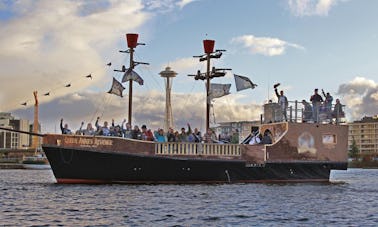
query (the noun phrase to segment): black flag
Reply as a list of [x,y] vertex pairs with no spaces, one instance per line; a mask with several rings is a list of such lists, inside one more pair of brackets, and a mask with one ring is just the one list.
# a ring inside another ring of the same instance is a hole
[[254,89],[257,85],[258,84],[255,84],[247,77],[234,74],[235,82],[237,91],[238,91],[250,88]]
[[125,88],[122,84],[113,77],[113,81],[111,89],[108,92],[108,93],[117,95],[118,96],[123,97],[122,93]]

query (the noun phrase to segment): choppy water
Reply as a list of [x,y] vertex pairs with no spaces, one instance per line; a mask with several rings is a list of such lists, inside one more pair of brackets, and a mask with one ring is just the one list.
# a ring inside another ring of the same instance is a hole
[[56,184],[51,170],[0,170],[0,225],[11,226],[277,226],[281,225],[288,226],[378,226],[378,170],[349,169],[348,171],[332,171],[332,183],[326,184],[247,184],[195,185],[60,185]]

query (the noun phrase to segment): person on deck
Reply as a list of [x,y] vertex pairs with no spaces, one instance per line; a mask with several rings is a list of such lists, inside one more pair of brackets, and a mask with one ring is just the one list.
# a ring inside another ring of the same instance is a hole
[[314,123],[317,123],[319,120],[319,114],[321,103],[323,102],[323,98],[318,94],[318,90],[317,87],[314,91],[314,94],[311,96],[310,101],[312,102],[312,106],[313,110],[312,109]]
[[266,129],[268,130],[265,130],[264,135],[262,139],[262,143],[265,144],[272,144],[272,141],[271,134],[270,130]]
[[72,134],[72,131],[68,128],[68,124],[67,123],[63,125],[63,118],[61,118],[60,125],[61,130],[62,134]]
[[110,128],[108,126],[108,122],[106,121],[104,121],[104,125],[102,126],[100,126],[98,122],[100,118],[101,117],[97,117],[97,119],[95,123],[96,128],[97,126],[97,131],[99,135],[108,136],[110,136],[111,135],[110,130]]
[[152,131],[149,129],[147,129],[146,125],[142,125],[141,130],[142,128],[142,140],[150,141],[154,141],[154,137]]
[[303,115],[302,120],[303,122],[307,122],[311,120],[312,116],[312,108],[311,104],[306,101],[307,100],[302,100],[303,107],[304,107],[303,111]]
[[231,139],[231,143],[234,144],[238,144],[239,142],[239,133],[238,129],[234,129],[236,130],[232,133]]
[[85,135],[94,135],[95,133],[95,132],[94,128],[93,128],[91,123],[88,123],[86,129],[82,130],[82,134]]
[[177,141],[182,142],[188,142],[188,136],[192,133],[191,128],[189,122],[187,125],[188,127],[188,131],[185,131],[185,128],[181,128],[181,133],[179,135],[179,140]]
[[166,142],[167,140],[164,134],[164,130],[161,128],[158,129],[158,130],[154,132],[155,136],[157,142]]
[[343,109],[342,104],[341,104],[339,99],[336,99],[336,103],[334,107],[334,109],[332,113],[332,117],[335,118],[336,118],[336,123],[338,123],[340,119],[341,118],[345,117],[345,112],[344,114]]
[[203,141],[206,143],[216,143],[217,141],[217,137],[214,131],[210,128],[209,128],[206,133],[205,133],[203,137]]
[[286,96],[285,97],[283,90],[279,91],[281,92],[279,94],[277,88],[280,84],[275,84],[274,87],[275,93],[278,99],[278,104],[280,105],[282,113],[285,119],[286,122],[287,120],[287,116],[288,100]]
[[136,125],[135,125],[133,130],[131,132],[131,138],[133,139],[137,139],[141,140],[142,139],[141,132],[138,126]]
[[[124,119],[121,126],[121,129],[123,133],[123,136],[126,138],[132,138],[132,128],[130,123],[128,121],[126,124],[125,123],[126,121],[126,119]],[[124,129],[124,123],[125,124],[126,129],[125,127]]]
[[331,118],[332,106],[333,98],[328,91],[326,94],[322,88],[322,93],[324,97],[324,105],[326,109],[327,117],[327,118]]
[[202,141],[201,132],[197,129],[199,128],[195,128],[193,134],[194,138],[194,142],[201,142]]
[[167,137],[167,141],[170,142],[177,142],[175,134],[173,128],[170,127],[168,130]]

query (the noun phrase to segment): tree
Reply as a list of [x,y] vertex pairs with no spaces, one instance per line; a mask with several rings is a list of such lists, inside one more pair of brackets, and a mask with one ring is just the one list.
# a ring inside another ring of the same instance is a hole
[[359,150],[356,143],[355,139],[353,138],[352,144],[351,144],[349,152],[349,157],[355,159],[358,157],[359,151]]

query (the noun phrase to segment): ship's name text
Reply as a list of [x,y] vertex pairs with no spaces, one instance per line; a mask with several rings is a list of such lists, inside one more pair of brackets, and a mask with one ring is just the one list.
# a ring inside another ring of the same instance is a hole
[[65,138],[64,140],[65,144],[74,144],[86,146],[111,146],[113,145],[113,141],[108,139],[90,138]]

